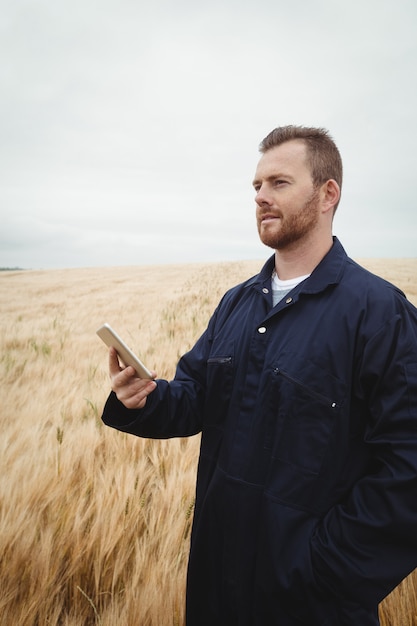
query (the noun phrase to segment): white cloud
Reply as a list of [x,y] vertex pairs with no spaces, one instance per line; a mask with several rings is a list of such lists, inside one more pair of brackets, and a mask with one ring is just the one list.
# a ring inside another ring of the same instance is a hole
[[256,257],[270,254],[257,242],[251,184],[259,140],[275,126],[293,122],[329,127],[342,152],[345,168],[345,187],[336,222],[337,233],[355,256],[415,256],[417,220],[412,194],[416,165],[415,147],[417,135],[414,119],[417,107],[415,22],[417,9],[411,0],[402,0],[394,6],[386,0],[343,3],[330,0],[296,1],[284,7],[272,0],[213,2],[202,7],[189,1],[174,3],[158,0],[145,6],[128,1],[75,0],[68,6],[48,0],[36,3],[20,0],[5,7],[0,31],[1,81],[0,210],[3,224],[0,265],[47,266],[109,265],[109,247],[117,248],[117,264],[166,262]]

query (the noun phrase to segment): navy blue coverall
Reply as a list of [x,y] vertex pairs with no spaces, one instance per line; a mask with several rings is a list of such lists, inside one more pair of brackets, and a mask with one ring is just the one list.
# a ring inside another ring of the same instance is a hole
[[102,416],[105,424],[143,437],[164,438],[202,433],[195,512],[188,571],[187,626],[376,626],[378,604],[417,564],[417,310],[396,287],[370,273],[348,258],[338,239],[312,274],[272,308],[271,290],[272,256],[259,274],[227,292],[195,347],[180,359],[174,381],[158,380],[143,410],[128,410],[111,393]]

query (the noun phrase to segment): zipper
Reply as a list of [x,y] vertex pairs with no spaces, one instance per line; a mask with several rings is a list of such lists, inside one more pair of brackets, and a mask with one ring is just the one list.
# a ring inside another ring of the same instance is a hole
[[291,376],[279,368],[274,368],[273,374],[277,376],[279,375],[289,381],[305,390],[308,394],[314,397],[324,404],[328,405],[332,409],[337,409],[339,406],[337,402],[331,400],[325,396],[306,386],[302,382],[295,378]]
[[231,356],[225,357],[220,356],[218,357],[212,357],[207,360],[207,364],[212,364],[227,365],[232,363],[232,358]]

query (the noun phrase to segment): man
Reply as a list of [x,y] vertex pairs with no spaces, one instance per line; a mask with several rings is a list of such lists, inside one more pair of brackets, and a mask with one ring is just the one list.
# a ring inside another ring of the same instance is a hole
[[173,382],[140,380],[132,368],[121,368],[114,350],[110,351],[111,392],[102,418],[106,424],[138,436],[164,438],[202,433],[187,589],[187,626],[373,626],[378,624],[378,604],[417,564],[417,312],[398,289],[349,260],[339,241],[332,236],[332,219],[340,198],[342,167],[339,152],[326,130],[291,126],[274,129],[264,140],[254,182],[258,231],[262,242],[276,251],[258,275],[226,293],[196,346],[180,360]]

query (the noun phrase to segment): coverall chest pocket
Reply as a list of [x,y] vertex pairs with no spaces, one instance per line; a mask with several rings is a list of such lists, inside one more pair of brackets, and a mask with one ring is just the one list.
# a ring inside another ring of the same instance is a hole
[[279,367],[273,369],[271,392],[271,400],[275,409],[277,427],[275,431],[272,446],[272,457],[306,473],[315,474],[319,473],[331,436],[339,415],[342,400],[340,387],[341,383],[324,372],[314,368],[314,377],[304,378],[300,378]]
[[233,385],[234,371],[234,343],[230,341],[219,346],[214,346],[210,356],[207,361],[207,387],[204,424],[209,425],[223,426],[226,419],[229,408]]

